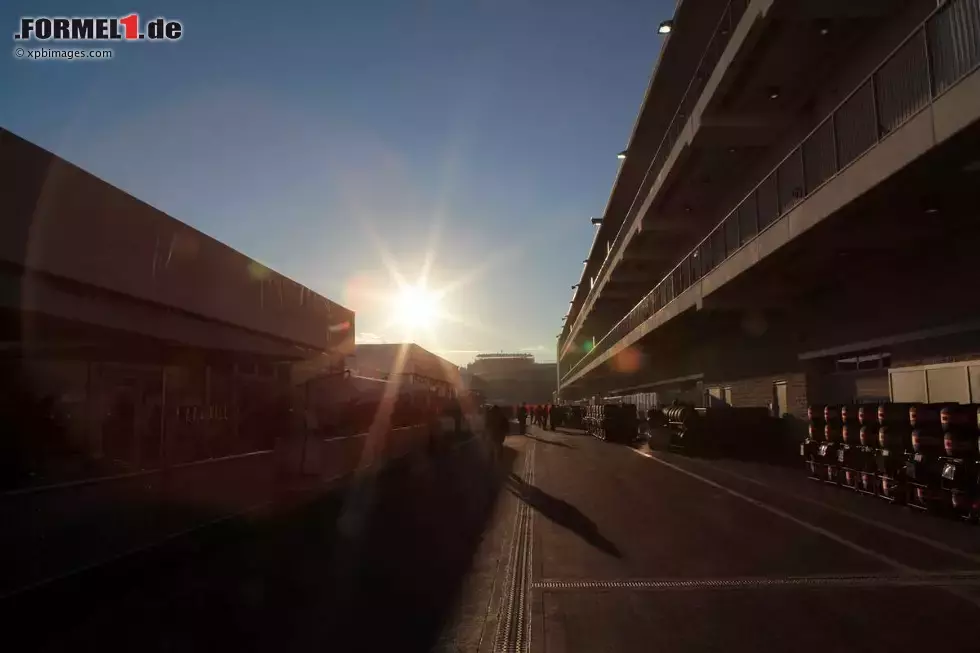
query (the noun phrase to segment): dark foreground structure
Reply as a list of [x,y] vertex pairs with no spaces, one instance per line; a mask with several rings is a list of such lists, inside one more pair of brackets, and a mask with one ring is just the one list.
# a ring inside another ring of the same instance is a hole
[[10,601],[55,587],[80,574],[106,567],[196,531],[273,510],[286,494],[346,484],[352,477],[384,469],[389,462],[432,447],[431,413],[453,390],[404,389],[399,383],[358,382],[344,373],[344,358],[353,353],[354,313],[6,131],[0,133],[0,340],[0,519],[4,526],[0,595]]

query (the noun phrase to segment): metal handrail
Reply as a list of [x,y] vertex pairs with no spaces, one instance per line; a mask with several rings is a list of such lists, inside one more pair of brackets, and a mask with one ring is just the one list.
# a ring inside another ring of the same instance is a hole
[[[582,368],[634,328],[620,334],[626,324],[633,320],[645,309],[650,313],[643,321],[661,311],[680,294],[765,231],[800,202],[837,176],[890,133],[916,115],[939,96],[980,66],[980,47],[967,45],[965,56],[950,62],[954,75],[946,80],[936,80],[938,66],[933,56],[933,46],[942,41],[943,34],[930,35],[930,29],[941,15],[958,10],[962,22],[948,32],[946,45],[956,46],[956,37],[968,44],[980,42],[980,0],[951,0],[936,8],[867,76],[752,189],[727,215],[654,286],[598,343],[571,367],[561,380],[563,384]],[[922,39],[921,62],[925,78],[909,80],[906,75],[900,76],[907,90],[911,82],[926,82],[925,98],[914,97],[917,90],[913,89],[912,103],[922,101],[918,107],[904,107],[909,112],[890,125],[883,125],[877,80],[879,76],[918,37]],[[866,89],[871,91],[875,134],[872,143],[845,162],[840,161],[840,144],[838,137],[837,118]],[[699,269],[695,280],[693,262],[702,252],[709,253],[711,240],[720,234],[724,238],[726,228],[732,219],[739,221],[741,209],[752,199],[756,202],[756,233],[730,250],[706,269]],[[803,155],[806,147],[829,125],[834,144],[834,172],[811,187],[807,182],[807,170]],[[800,160],[804,193],[783,205],[779,193],[779,171],[798,154]],[[760,229],[758,199],[761,188],[771,180],[775,180],[777,213]],[[690,266],[687,282],[675,290],[673,281],[685,266]],[[658,292],[666,298],[661,306],[649,311],[651,299],[655,302]]]
[[[730,40],[737,24],[748,5],[748,0],[729,0],[725,7],[691,78],[650,163],[623,221],[620,225],[612,244],[596,275],[597,283],[589,291],[561,347],[561,357],[569,352],[569,342],[575,339],[571,336],[578,332],[609,279],[613,261],[621,254],[638,212],[652,184],[647,180],[655,180],[661,172],[680,136],[682,129],[690,117],[690,111],[683,111],[693,99],[692,109],[705,86],[698,88],[696,93],[692,93],[696,82],[703,81],[706,86],[709,75],[705,68],[714,69],[721,57],[722,52]],[[706,64],[708,55],[718,48],[716,59]],[[719,48],[717,38],[720,34],[727,37]],[[727,26],[728,32],[721,31]],[[735,11],[740,12],[736,18]]]
[[[560,344],[560,357],[566,355],[569,349],[569,341],[574,340],[573,336],[581,327],[589,311],[606,283],[612,260],[618,256],[625,243],[626,237],[636,217],[636,211],[644,199],[648,179],[658,176],[667,160],[666,152],[672,151],[680,132],[672,140],[679,119],[683,119],[685,125],[689,117],[687,112],[683,112],[695,83],[701,79],[707,80],[707,76],[702,69],[717,37],[727,21],[728,27],[726,46],[734,31],[734,26],[741,17],[734,18],[733,9],[736,3],[740,6],[740,11],[745,12],[748,0],[729,0],[704,50],[693,75],[666,130],[663,138],[646,171],[639,188],[615,237],[613,243],[596,274],[597,283],[590,289],[567,335]],[[661,166],[657,166],[661,153],[665,153]],[[713,68],[717,64],[717,60],[709,65]],[[696,93],[699,99],[702,88]]]

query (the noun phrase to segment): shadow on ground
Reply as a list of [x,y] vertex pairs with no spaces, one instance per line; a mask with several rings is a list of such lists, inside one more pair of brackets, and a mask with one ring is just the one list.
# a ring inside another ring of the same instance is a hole
[[511,473],[506,482],[507,490],[545,517],[574,533],[594,547],[613,557],[621,558],[622,554],[616,545],[601,534],[594,522],[574,506],[565,501],[547,493],[536,486],[527,483],[515,473]]
[[169,562],[135,572],[126,585],[80,587],[73,590],[72,609],[42,610],[48,628],[18,642],[35,642],[31,647],[18,646],[18,650],[265,651],[427,651],[436,641],[447,617],[451,613],[501,488],[517,454],[505,446],[495,468],[483,446],[470,444],[435,459],[418,455],[381,476],[365,475],[344,490],[268,520],[244,527],[219,545],[209,544]]

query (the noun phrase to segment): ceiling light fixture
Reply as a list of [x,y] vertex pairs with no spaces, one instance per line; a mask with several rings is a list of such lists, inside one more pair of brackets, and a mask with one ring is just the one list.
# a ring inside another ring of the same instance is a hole
[[663,35],[670,34],[673,28],[673,20],[665,20],[660,23],[658,27],[658,33]]

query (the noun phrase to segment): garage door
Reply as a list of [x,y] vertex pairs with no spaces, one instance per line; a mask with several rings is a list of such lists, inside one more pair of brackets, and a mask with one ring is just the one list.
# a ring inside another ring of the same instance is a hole
[[892,370],[889,372],[892,402],[928,402],[926,390],[926,379],[924,370]]
[[894,368],[889,371],[889,383],[892,400],[896,402],[937,402],[980,403],[980,361],[969,361],[960,363],[942,364],[903,368]]

